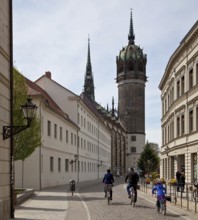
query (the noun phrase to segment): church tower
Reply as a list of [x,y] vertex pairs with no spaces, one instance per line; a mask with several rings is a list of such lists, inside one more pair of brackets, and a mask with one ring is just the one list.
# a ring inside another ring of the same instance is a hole
[[137,169],[137,161],[145,145],[145,84],[147,80],[146,73],[146,66],[147,58],[143,51],[139,46],[135,45],[135,37],[133,27],[132,11],[131,10],[130,19],[130,24],[128,38],[128,45],[125,47],[123,47],[116,59],[117,65],[117,74],[116,81],[118,85],[118,110],[119,118],[120,122],[126,133],[126,166],[127,168],[132,166]]
[[95,101],[94,86],[94,82],[92,70],[91,60],[90,51],[90,40],[88,37],[88,49],[87,60],[86,71],[85,75],[84,88],[84,92],[91,100]]

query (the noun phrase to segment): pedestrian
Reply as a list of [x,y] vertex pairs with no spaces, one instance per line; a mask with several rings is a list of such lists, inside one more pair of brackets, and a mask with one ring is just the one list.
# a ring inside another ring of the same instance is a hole
[[184,192],[185,184],[185,176],[183,172],[182,172],[180,176],[180,182],[181,192]]
[[134,189],[135,194],[135,198],[134,200],[136,203],[137,199],[137,184],[139,180],[139,177],[137,173],[135,172],[133,167],[131,167],[129,172],[128,173],[125,178],[125,183],[126,183],[128,179],[128,184],[126,190],[127,188],[128,198],[131,198],[130,192],[130,188],[133,187]]
[[177,170],[176,175],[177,188],[177,192],[179,192],[180,186],[180,178],[181,174],[180,170]]

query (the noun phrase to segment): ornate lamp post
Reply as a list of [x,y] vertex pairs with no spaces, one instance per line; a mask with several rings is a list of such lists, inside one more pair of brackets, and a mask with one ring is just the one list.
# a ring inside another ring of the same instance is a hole
[[98,167],[102,166],[102,162],[103,163],[101,159],[100,164],[97,165],[97,167]]
[[74,160],[72,160],[71,159],[70,164],[76,163],[77,159],[78,159],[78,155],[76,153],[74,156]]
[[32,120],[34,119],[37,108],[37,106],[31,102],[31,98],[28,98],[27,101],[27,103],[21,106],[22,110],[23,110],[24,118],[25,119],[27,120],[27,125],[25,126],[12,126],[14,125],[8,126],[3,126],[3,140],[4,140],[13,136],[18,133],[19,133],[24,130],[30,127]]
[[[25,126],[20,126],[16,125],[16,126],[11,124],[10,126],[3,126],[3,140],[14,136],[14,135],[19,133],[24,130],[30,127],[31,125],[31,123],[35,116],[37,108],[37,106],[31,102],[31,98],[28,98],[26,103],[23,105],[21,107],[23,111],[24,117],[27,121],[27,125]],[[14,161],[13,156],[13,144],[12,137],[11,140],[11,147],[10,170],[10,202],[11,206],[10,207],[11,211],[10,216],[12,218],[14,218],[14,201],[14,170],[13,165]]]

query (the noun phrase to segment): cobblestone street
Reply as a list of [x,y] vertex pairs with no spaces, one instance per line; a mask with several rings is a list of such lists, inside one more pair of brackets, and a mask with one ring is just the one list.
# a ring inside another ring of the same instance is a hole
[[[143,219],[147,220],[156,219],[165,219],[169,220],[176,219],[193,219],[189,218],[187,212],[186,214],[178,213],[172,209],[169,209],[169,203],[167,203],[167,215],[165,216],[156,212],[155,205],[155,198],[147,198],[142,192],[138,191],[138,199],[136,207],[131,206],[126,191],[124,187],[124,181],[121,177],[120,179],[116,179],[116,183],[113,189],[113,200],[111,205],[108,205],[106,200],[104,197],[103,188],[102,184],[97,184],[86,187],[79,188],[79,193],[81,200],[85,201],[84,212],[84,217],[87,212],[87,218],[84,219],[99,220],[103,219],[106,220],[117,220],[123,219],[127,220],[132,219],[136,220]],[[78,205],[76,200],[72,201],[68,204],[73,204],[71,210],[69,207],[67,218],[68,220],[81,219],[80,217],[82,213],[78,213],[76,209]]]
[[167,202],[167,215],[165,216],[156,212],[155,207],[155,201],[157,200],[148,193],[147,194],[139,190],[138,191],[138,200],[135,207],[131,206],[125,189],[124,178],[116,178],[114,187],[113,188],[113,200],[110,206],[107,204],[107,200],[104,198],[103,185],[101,180],[81,183],[77,183],[77,189],[73,196],[72,196],[68,185],[50,188],[37,192],[36,195],[27,200],[27,201],[16,207],[15,215],[15,219],[20,220],[58,220],[111,220],[138,220],[142,219],[146,220],[161,219],[171,220],[178,219],[193,220],[197,219],[197,215],[194,214],[170,204],[170,202]]

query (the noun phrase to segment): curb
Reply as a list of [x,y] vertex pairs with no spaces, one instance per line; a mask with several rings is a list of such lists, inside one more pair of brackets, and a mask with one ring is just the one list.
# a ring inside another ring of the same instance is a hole
[[17,195],[16,202],[17,205],[22,203],[29,198],[35,194],[35,190],[33,189],[24,189],[26,190],[22,193]]

